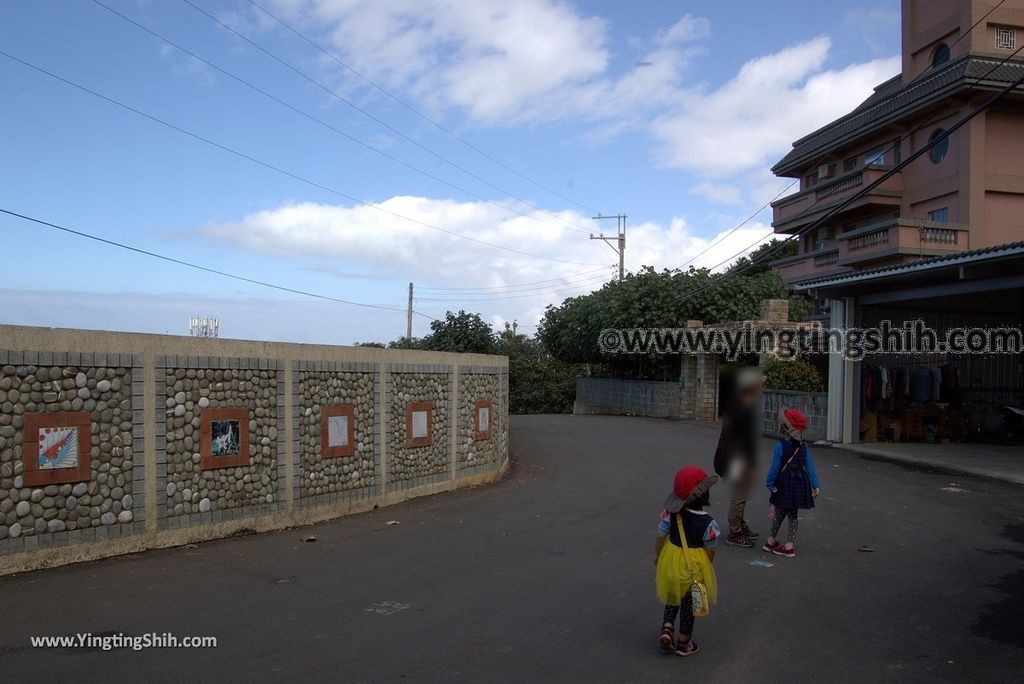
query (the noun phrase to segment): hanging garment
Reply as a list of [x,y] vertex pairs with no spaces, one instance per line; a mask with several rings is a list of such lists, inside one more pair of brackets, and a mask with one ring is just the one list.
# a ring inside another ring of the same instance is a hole
[[932,376],[930,368],[923,366],[918,366],[914,371],[912,391],[912,400],[916,403],[922,403],[930,401],[932,393]]

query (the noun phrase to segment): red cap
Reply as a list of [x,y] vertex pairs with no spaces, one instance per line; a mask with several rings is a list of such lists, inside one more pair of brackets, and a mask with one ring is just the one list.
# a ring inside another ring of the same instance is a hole
[[798,409],[788,408],[783,411],[783,426],[791,433],[802,434],[806,429],[807,423],[805,415]]
[[680,469],[676,474],[674,480],[673,492],[675,496],[683,500],[688,498],[697,484],[708,478],[707,473],[699,467],[690,465]]

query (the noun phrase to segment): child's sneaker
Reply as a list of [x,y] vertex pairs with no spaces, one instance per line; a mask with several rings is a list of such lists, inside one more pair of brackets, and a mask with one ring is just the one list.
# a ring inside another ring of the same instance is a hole
[[678,656],[685,657],[695,654],[699,651],[699,647],[692,639],[685,642],[681,641],[681,640],[677,642],[674,654]]
[[661,634],[659,638],[659,643],[662,649],[668,651],[673,651],[674,631],[671,627],[667,627],[667,626],[662,628]]
[[739,534],[732,534],[728,535],[725,541],[726,544],[732,546],[736,546],[744,548],[753,548],[754,542],[746,535],[741,533]]
[[773,552],[781,545],[777,540],[769,542],[765,542],[761,549],[765,552]]
[[772,553],[783,557],[792,558],[796,556],[795,548],[791,546],[784,546],[780,545],[773,549],[772,548]]

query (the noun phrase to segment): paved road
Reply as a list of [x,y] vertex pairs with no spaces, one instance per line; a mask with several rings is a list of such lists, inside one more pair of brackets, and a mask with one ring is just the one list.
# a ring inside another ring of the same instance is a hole
[[[769,558],[774,568],[750,566],[762,553],[725,547],[717,559],[722,604],[696,627],[702,653],[686,660],[659,654],[655,644],[661,613],[653,594],[651,555],[653,530],[674,469],[688,461],[708,466],[717,434],[707,426],[649,419],[585,416],[513,418],[514,473],[504,482],[315,526],[318,543],[300,543],[301,529],[246,537],[0,579],[0,681],[107,681],[113,672],[126,681],[406,681],[755,682],[768,681],[891,682],[1019,681],[1024,661],[1024,490],[1012,485],[939,475],[859,459],[839,450],[819,449],[815,460],[824,485],[820,507],[802,518],[798,559]],[[28,635],[85,632],[213,634],[221,640],[217,650],[119,652],[35,651],[28,648]],[[725,490],[713,492],[713,514],[724,517]],[[763,518],[766,503],[760,492],[752,507],[755,525]],[[877,551],[859,554],[862,543]]]

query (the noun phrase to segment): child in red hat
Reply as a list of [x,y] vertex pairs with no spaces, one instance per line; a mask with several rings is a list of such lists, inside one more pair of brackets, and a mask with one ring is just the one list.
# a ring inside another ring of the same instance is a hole
[[[659,641],[662,648],[679,656],[688,656],[698,652],[698,646],[692,639],[694,612],[692,589],[694,582],[703,583],[710,603],[717,602],[717,582],[712,565],[715,544],[721,533],[718,524],[704,508],[709,505],[709,490],[718,480],[718,476],[708,476],[704,470],[695,466],[686,466],[676,473],[672,492],[667,499],[658,529],[655,546],[656,584],[658,598],[664,605],[664,619]],[[674,628],[677,615],[679,622],[679,637],[675,639]]]
[[[770,534],[762,548],[767,552],[790,558],[795,557],[795,541],[798,524],[798,510],[814,508],[814,500],[821,491],[811,454],[802,437],[806,429],[806,417],[798,409],[786,408],[780,420],[780,430],[782,437],[775,446],[772,463],[767,475],[766,484],[771,494],[769,499],[775,510],[771,525]],[[789,517],[787,542],[781,545],[776,537],[783,521]]]

